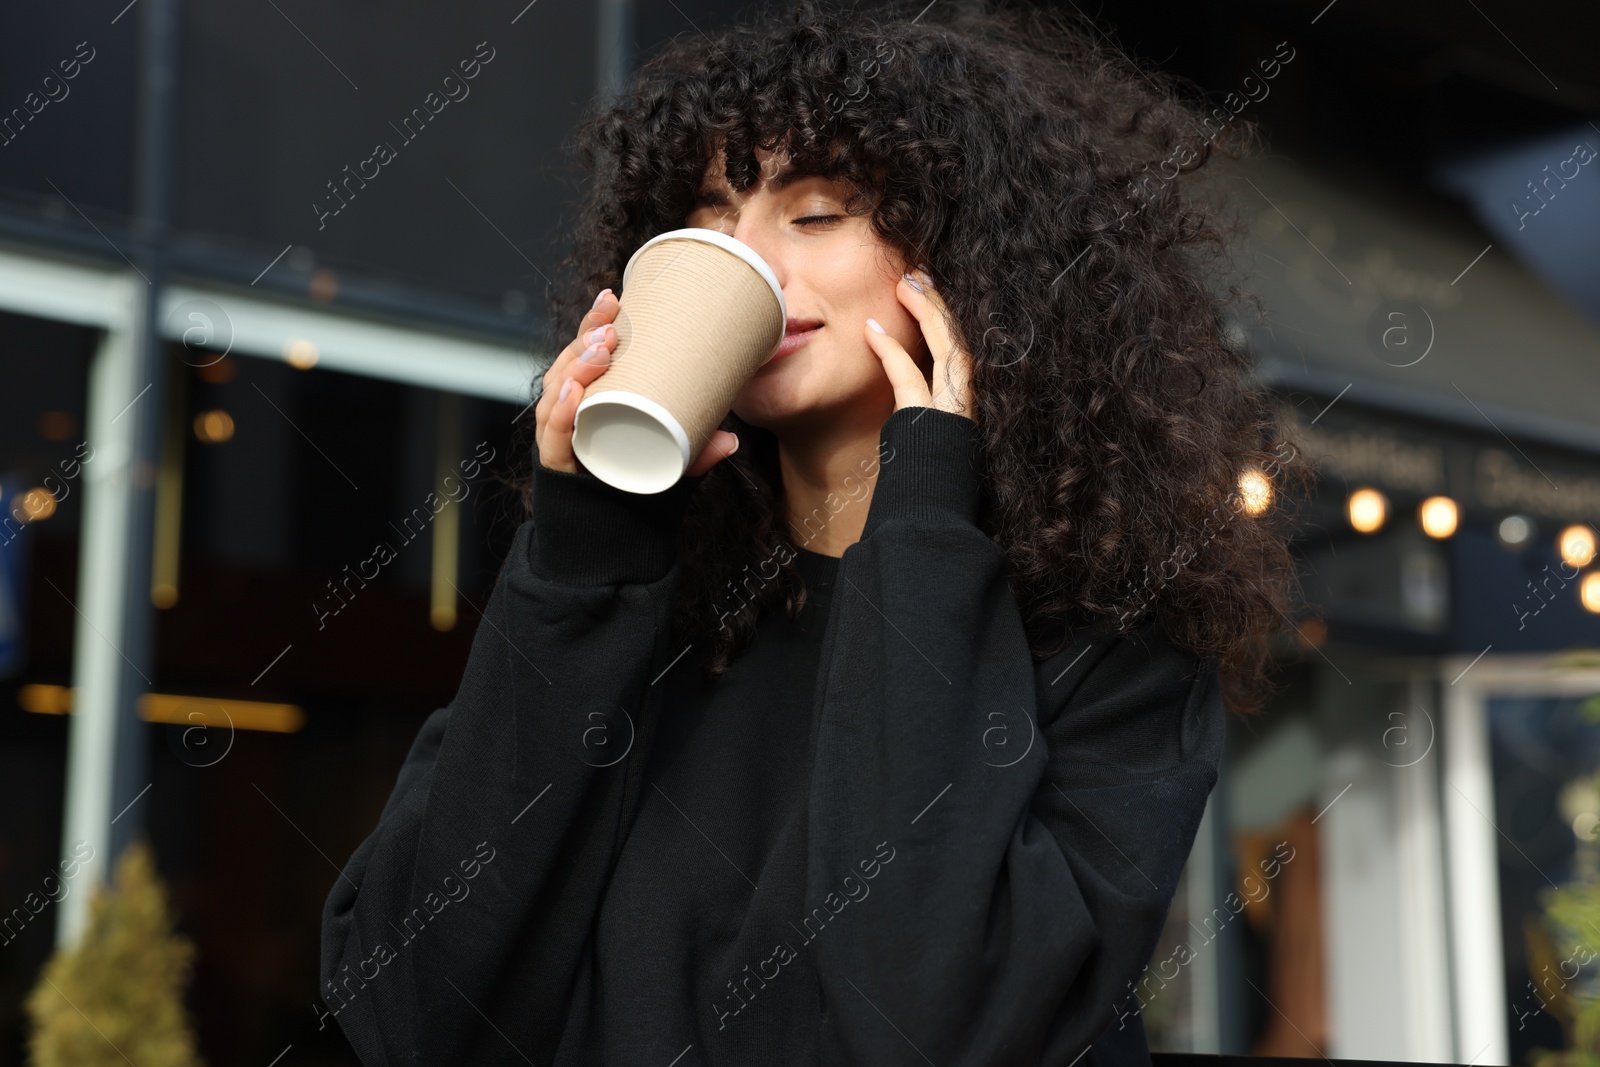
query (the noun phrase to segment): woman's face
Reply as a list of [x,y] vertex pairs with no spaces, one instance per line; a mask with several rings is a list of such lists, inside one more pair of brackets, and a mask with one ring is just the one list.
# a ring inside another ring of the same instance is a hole
[[849,187],[814,175],[789,181],[780,157],[758,150],[762,179],[740,196],[727,187],[720,152],[702,180],[699,201],[684,225],[719,230],[749,245],[771,266],[784,293],[791,334],[817,326],[800,347],[769,360],[737,396],[732,410],[745,421],[783,435],[833,426],[880,422],[894,410],[893,389],[864,336],[866,318],[873,317],[926,367],[926,350],[919,324],[895,296],[896,285],[907,266],[902,256],[873,232],[869,217],[844,214]]

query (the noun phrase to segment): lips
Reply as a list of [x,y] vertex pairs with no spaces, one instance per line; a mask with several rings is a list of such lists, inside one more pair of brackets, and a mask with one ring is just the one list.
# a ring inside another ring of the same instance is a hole
[[787,319],[786,324],[786,333],[773,355],[766,361],[769,363],[788,356],[808,342],[824,326],[820,320],[804,319]]

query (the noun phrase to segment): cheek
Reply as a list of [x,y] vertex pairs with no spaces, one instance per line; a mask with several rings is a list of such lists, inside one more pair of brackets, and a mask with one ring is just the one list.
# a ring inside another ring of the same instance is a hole
[[892,334],[920,366],[926,362],[929,355],[919,321],[907,311],[904,311],[899,331],[885,324]]
[[880,310],[874,312],[874,316],[885,328],[889,336],[899,343],[911,357],[916,364],[926,372],[930,364],[928,349],[922,331],[920,322],[899,300],[892,289],[887,296],[888,303],[880,306]]
[[873,263],[871,271],[862,288],[866,303],[860,317],[863,323],[868,315],[874,317],[897,342],[921,364],[927,353],[920,322],[899,298],[901,268],[887,250],[880,250]]
[[866,318],[875,318],[893,339],[915,358],[925,350],[920,323],[899,298],[898,291],[900,276],[898,272],[890,273],[875,263],[872,270],[863,273],[848,303],[852,336],[860,339],[862,347],[876,364],[877,358],[865,341]]

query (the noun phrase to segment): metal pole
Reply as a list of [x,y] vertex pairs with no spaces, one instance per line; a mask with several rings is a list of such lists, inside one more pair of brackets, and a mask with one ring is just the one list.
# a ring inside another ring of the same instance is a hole
[[596,85],[597,93],[602,99],[612,97],[620,91],[632,69],[632,44],[633,22],[632,0],[600,0],[596,7],[597,14]]
[[[150,784],[145,727],[138,715],[139,700],[154,679],[154,610],[151,600],[155,480],[160,456],[167,369],[159,312],[165,275],[176,136],[176,78],[180,24],[178,0],[147,0],[141,5],[140,74],[136,147],[133,298],[126,329],[109,331],[91,369],[88,443],[94,451],[87,465],[79,585],[81,620],[75,643],[74,682],[77,691],[70,737],[62,857],[81,860],[80,843],[95,849],[89,867],[95,879],[107,879],[113,861],[142,828]],[[73,942],[87,924],[87,891],[63,897],[58,924],[57,943]]]
[[128,413],[135,421],[131,475],[132,487],[122,631],[126,641],[127,658],[117,698],[119,724],[114,789],[118,812],[113,812],[112,847],[114,856],[143,829],[144,808],[135,805],[123,814],[120,805],[132,804],[151,783],[145,742],[148,731],[138,717],[138,701],[154,679],[156,618],[151,598],[155,513],[155,484],[161,456],[168,369],[159,312],[166,271],[166,252],[176,148],[176,80],[180,25],[178,0],[153,0],[143,13],[135,224],[148,280],[134,356],[134,376],[150,383],[150,393]]

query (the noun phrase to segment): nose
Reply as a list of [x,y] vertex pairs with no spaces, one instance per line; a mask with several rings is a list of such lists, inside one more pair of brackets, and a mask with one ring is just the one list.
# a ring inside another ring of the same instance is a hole
[[737,219],[732,236],[749,247],[767,263],[778,279],[780,286],[786,285],[781,250],[775,229],[771,221],[745,213]]

